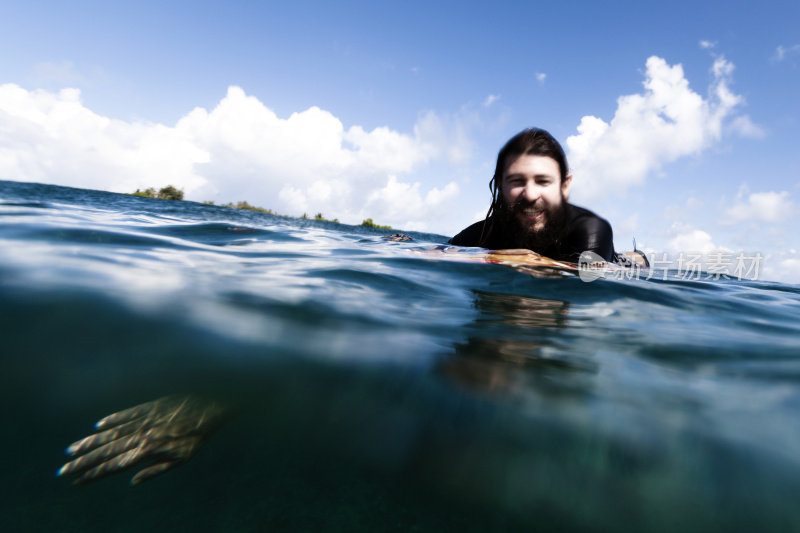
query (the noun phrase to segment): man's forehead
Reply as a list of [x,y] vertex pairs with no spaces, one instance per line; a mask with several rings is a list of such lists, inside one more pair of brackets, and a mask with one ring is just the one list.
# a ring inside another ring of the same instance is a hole
[[506,159],[503,174],[503,178],[512,175],[532,173],[538,175],[560,175],[560,166],[558,162],[550,156],[531,154],[510,154]]

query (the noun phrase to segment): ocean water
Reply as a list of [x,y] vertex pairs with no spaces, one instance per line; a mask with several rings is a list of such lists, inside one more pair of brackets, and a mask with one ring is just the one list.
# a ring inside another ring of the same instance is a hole
[[[587,283],[572,275],[538,278],[498,265],[455,261],[428,251],[447,240],[443,236],[411,233],[413,242],[387,242],[386,231],[203,205],[28,183],[0,182],[0,396],[4,410],[0,458],[0,506],[6,531],[800,531],[800,287],[753,280],[609,279]],[[56,474],[69,444],[93,432],[93,424],[107,414],[172,393],[225,403],[230,414],[189,462],[141,485],[130,486],[131,470],[78,488]]]

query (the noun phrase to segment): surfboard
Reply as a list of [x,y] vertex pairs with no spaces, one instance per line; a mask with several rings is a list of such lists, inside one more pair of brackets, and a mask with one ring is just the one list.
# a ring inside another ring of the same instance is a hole
[[[538,277],[552,277],[552,275],[577,275],[584,281],[593,281],[600,278],[613,277],[618,279],[638,277],[642,271],[649,271],[649,264],[644,253],[636,249],[634,240],[634,251],[617,254],[618,263],[607,262],[596,253],[588,251],[581,254],[578,263],[555,260],[526,249],[513,249],[495,250],[447,245],[440,245],[433,248],[413,248],[409,250],[413,253],[441,260],[498,264]],[[411,236],[400,233],[381,237],[385,240],[395,242],[410,242],[414,240]]]
[[633,273],[639,267],[625,266],[607,262],[600,256],[588,252],[582,255],[579,263],[555,260],[525,249],[489,250],[451,246],[439,246],[433,249],[414,250],[415,253],[424,255],[432,259],[452,261],[485,263],[502,265],[536,277],[550,277],[567,275],[578,276],[585,281],[590,281],[611,276],[616,277],[622,277],[629,273]]

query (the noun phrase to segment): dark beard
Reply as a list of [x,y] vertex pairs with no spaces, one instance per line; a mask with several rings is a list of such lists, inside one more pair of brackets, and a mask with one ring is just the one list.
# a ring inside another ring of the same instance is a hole
[[568,216],[568,202],[562,197],[560,205],[546,212],[546,222],[545,227],[538,231],[533,231],[522,227],[515,215],[527,207],[528,203],[519,202],[503,210],[504,231],[508,248],[521,248],[528,249],[547,256],[558,255],[560,244],[566,232]]

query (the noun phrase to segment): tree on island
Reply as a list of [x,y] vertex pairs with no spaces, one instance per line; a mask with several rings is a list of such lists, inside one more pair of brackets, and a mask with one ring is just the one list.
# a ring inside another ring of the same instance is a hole
[[371,218],[368,218],[362,221],[361,226],[378,229],[384,229],[389,230],[394,229],[390,226],[386,225],[381,225],[375,224]]
[[184,196],[184,192],[182,189],[178,189],[171,185],[169,185],[159,190],[157,197],[161,199],[176,200],[183,200]]
[[168,186],[161,188],[158,192],[152,187],[147,188],[143,191],[137,189],[132,195],[136,196],[172,200],[177,200],[179,201],[184,199],[184,191],[169,184]]

